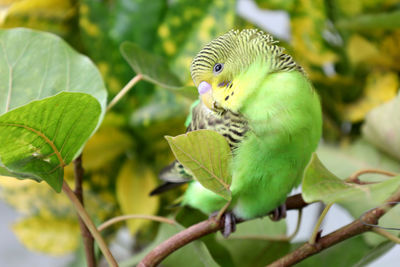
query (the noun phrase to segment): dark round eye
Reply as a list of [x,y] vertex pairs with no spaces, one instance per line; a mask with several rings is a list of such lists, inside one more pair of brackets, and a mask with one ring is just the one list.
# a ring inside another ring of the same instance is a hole
[[213,72],[216,74],[220,73],[223,69],[223,64],[221,63],[217,63],[214,65]]

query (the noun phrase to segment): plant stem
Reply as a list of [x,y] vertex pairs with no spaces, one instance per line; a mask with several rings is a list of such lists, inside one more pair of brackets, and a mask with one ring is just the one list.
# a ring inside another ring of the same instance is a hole
[[315,244],[319,230],[320,226],[321,226],[322,222],[326,215],[329,210],[334,203],[330,203],[325,207],[316,224],[312,234],[310,238],[309,242],[311,245]]
[[107,111],[108,111],[131,89],[136,83],[142,79],[142,74],[138,74],[130,80],[124,87],[112,100],[108,105],[107,107]]
[[385,230],[380,228],[373,228],[373,231],[378,234],[398,244],[400,244],[400,238],[394,235],[393,235]]
[[[94,241],[93,237],[83,221],[79,215],[78,218],[82,237],[85,249],[86,261],[88,267],[96,267],[96,260],[94,250]],[[82,183],[84,174],[84,170],[82,166],[82,153],[74,161],[75,188],[74,192],[76,196],[81,203],[84,208],[83,194]]]
[[173,220],[159,216],[148,215],[136,214],[132,214],[128,215],[124,215],[115,217],[103,223],[99,226],[97,228],[99,232],[103,231],[105,229],[115,223],[130,219],[147,219],[160,222],[171,224],[175,224],[177,223]]
[[269,267],[274,267],[291,266],[321,251],[347,239],[374,229],[372,225],[376,225],[378,221],[388,210],[395,205],[395,203],[400,201],[400,190],[385,201],[386,205],[383,205],[375,209],[369,211],[363,216],[362,221],[359,219],[321,238],[313,245],[307,242],[295,250],[269,265]]
[[79,215],[82,219],[89,230],[98,244],[100,249],[102,252],[109,265],[110,266],[114,267],[118,267],[118,265],[110,251],[107,246],[104,240],[98,231],[96,227],[83,207],[81,203],[69,186],[64,179],[62,188],[64,193],[68,196],[74,207]]

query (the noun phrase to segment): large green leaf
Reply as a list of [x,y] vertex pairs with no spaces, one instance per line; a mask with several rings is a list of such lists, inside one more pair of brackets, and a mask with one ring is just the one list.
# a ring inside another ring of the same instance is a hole
[[52,34],[20,28],[8,30],[0,30],[0,114],[4,113],[28,103],[33,100],[40,99],[51,96],[63,91],[77,92],[81,92],[90,94],[96,98],[100,104],[103,114],[105,112],[107,93],[99,72],[92,62],[85,56],[79,54],[60,38]]
[[352,183],[348,183],[338,178],[328,170],[325,167],[320,161],[314,152],[312,159],[305,172],[303,180],[302,194],[305,201],[308,202],[322,201],[327,204],[335,202],[345,204],[354,207],[360,205],[366,208],[363,210],[366,211],[368,207],[372,208],[380,204],[399,188],[400,184],[400,176],[398,176],[376,184],[360,185]]
[[82,93],[63,92],[55,96],[32,102],[24,106],[12,110],[0,117],[0,155],[1,163],[18,177],[28,177],[40,180],[44,180],[59,193],[63,182],[63,168],[71,162],[81,150],[86,142],[93,133],[99,120],[101,109],[99,102],[92,96]]
[[[202,242],[197,240],[185,246],[171,254],[162,262],[162,266],[169,267],[181,266],[208,267],[214,267],[218,266],[218,265],[211,256],[207,248]],[[137,264],[153,249],[159,244],[175,234],[185,229],[185,228],[180,225],[161,224],[156,239],[148,247],[138,254],[128,260],[127,260],[119,264],[122,267],[134,266]]]
[[166,138],[175,156],[180,163],[194,174],[194,178],[206,188],[223,197],[229,201],[231,198],[231,192],[229,188],[231,183],[231,177],[228,170],[228,166],[232,157],[229,146],[224,137],[216,132],[211,130],[198,130],[174,137],[166,136]]

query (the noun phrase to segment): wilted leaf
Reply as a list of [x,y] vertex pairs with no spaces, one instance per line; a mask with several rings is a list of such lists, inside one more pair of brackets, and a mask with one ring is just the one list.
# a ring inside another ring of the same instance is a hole
[[107,93],[100,74],[92,62],[85,56],[79,54],[75,51],[59,37],[52,34],[20,28],[18,29],[4,30],[0,30],[0,72],[2,74],[0,80],[0,115],[12,109],[25,105],[31,101],[51,96],[63,91],[87,93],[96,98],[100,104],[102,114],[105,114],[105,109],[107,97]]
[[34,101],[24,106],[12,110],[0,116],[0,138],[1,142],[0,153],[1,164],[14,173],[16,177],[44,180],[56,191],[60,193],[63,180],[63,168],[67,165],[78,155],[98,124],[101,108],[98,101],[88,94],[63,92],[55,96],[40,100]]
[[346,119],[352,122],[358,122],[364,119],[365,116],[370,110],[379,105],[394,98],[396,96],[398,89],[400,85],[399,80],[397,73],[393,72],[388,72],[384,73],[380,72],[372,72],[368,75],[366,83],[366,87],[364,91],[364,95],[357,101],[353,103],[346,106],[343,112]]
[[365,138],[370,142],[387,153],[396,158],[400,160],[400,94],[395,99],[380,106],[374,109],[369,113],[367,115],[366,120],[363,126],[362,131]]
[[365,211],[379,205],[400,187],[400,176],[395,177],[375,184],[365,185],[360,185],[352,183],[347,183],[337,177],[328,170],[325,167],[314,153],[311,161],[307,167],[304,176],[302,186],[302,195],[305,201],[308,202],[322,201],[327,204],[330,203],[337,203],[346,205],[349,208],[359,208],[361,204],[364,210]]
[[[162,261],[162,266],[168,267],[185,266],[189,265],[195,267],[217,267],[218,265],[211,256],[205,245],[201,241],[197,240],[192,242],[169,255],[166,259]],[[162,242],[181,231],[186,229],[180,225],[161,224],[156,238],[151,244],[138,254],[120,264],[121,267],[135,266],[137,264],[153,249]]]
[[227,200],[231,200],[231,192],[229,188],[231,183],[231,177],[228,170],[228,166],[232,157],[229,146],[224,137],[216,132],[211,130],[198,130],[174,137],[166,136],[166,138],[177,160],[194,174],[194,178],[206,188],[221,196]]
[[[124,214],[143,214],[152,215],[156,213],[158,209],[158,203],[159,205],[158,197],[153,197],[148,194],[157,186],[156,177],[149,167],[137,164],[132,161],[126,161],[122,167],[118,175],[116,185],[116,191],[118,202],[123,213]],[[144,225],[151,221],[147,220],[133,219],[135,220],[128,220],[127,223],[129,229],[132,234],[134,234]]]
[[283,256],[290,251],[290,242],[264,240],[246,239],[245,236],[257,236],[259,237],[264,236],[269,237],[286,236],[286,221],[274,222],[267,218],[257,219],[242,223],[237,225],[237,230],[227,239],[220,240],[219,242],[228,249],[232,256],[235,266],[246,266],[250,267],[261,266],[265,266],[275,260]]
[[25,246],[31,250],[39,252],[46,253],[57,256],[72,252],[76,250],[80,242],[79,229],[79,225],[76,219],[58,217],[58,218],[50,216],[35,216],[26,218],[13,225],[13,230],[17,237]]

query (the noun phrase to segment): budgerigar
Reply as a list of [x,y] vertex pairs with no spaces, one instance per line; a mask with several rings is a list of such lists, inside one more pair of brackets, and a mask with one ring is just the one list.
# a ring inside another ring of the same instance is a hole
[[[248,219],[263,216],[283,204],[289,192],[301,182],[304,170],[321,137],[322,125],[321,108],[319,98],[303,70],[290,55],[284,53],[284,49],[278,46],[271,36],[255,29],[232,30],[207,44],[194,59],[191,65],[192,79],[200,94],[200,101],[192,110],[192,117],[188,130],[209,129],[216,131],[225,137],[231,148],[233,159],[230,165],[232,201],[228,211],[237,218]],[[184,195],[182,203],[198,209],[207,214],[220,210],[226,203],[225,199],[202,186],[199,182],[192,180],[188,171],[176,161],[161,173],[161,178],[168,181],[166,188],[173,183],[190,182]]]

